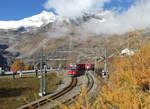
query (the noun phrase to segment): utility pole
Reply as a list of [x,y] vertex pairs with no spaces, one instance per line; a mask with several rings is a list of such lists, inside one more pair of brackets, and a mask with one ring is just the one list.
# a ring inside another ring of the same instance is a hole
[[69,47],[69,51],[72,51],[72,35],[70,35],[70,39],[69,42],[70,40]]
[[104,57],[103,55],[104,61],[104,69],[102,73],[103,78],[107,78],[108,77],[107,66],[107,51],[105,47],[104,49]]
[[107,73],[107,52],[105,47],[104,50],[104,72]]
[[43,64],[42,66],[43,62],[43,49],[41,47],[40,52],[40,89],[39,96],[43,96],[43,90],[42,92],[43,86],[42,88],[43,79],[43,75],[42,68]]
[[2,68],[0,66],[0,75],[2,75]]
[[[69,40],[69,51],[72,51],[72,35],[71,33]],[[67,52],[69,53],[69,59],[71,59],[72,52],[71,54],[71,52]]]
[[43,94],[46,95],[47,90],[46,92],[47,88],[47,80],[46,82],[47,77],[47,73],[46,68],[47,68],[45,64],[44,69],[44,87]]

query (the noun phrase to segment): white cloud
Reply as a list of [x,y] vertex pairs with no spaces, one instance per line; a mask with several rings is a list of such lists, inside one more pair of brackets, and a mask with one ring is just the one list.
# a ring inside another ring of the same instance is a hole
[[[126,11],[120,14],[121,13],[116,13],[116,8],[115,10],[107,11],[107,13],[104,17],[106,20],[106,22],[99,22],[93,19],[81,26],[86,29],[87,32],[92,32],[98,34],[122,34],[129,31],[136,29],[141,29],[150,28],[150,0],[132,0],[135,1],[135,4],[134,4]],[[101,9],[103,10],[104,3],[112,1],[113,0],[48,0],[45,4],[45,6],[47,9],[54,8],[56,11],[60,16],[71,17],[77,17],[82,15],[84,11],[85,12],[96,11],[96,10]],[[121,8],[120,6],[119,10]]]
[[83,26],[88,32],[92,32],[98,34],[123,34],[127,32],[135,30],[142,29],[150,28],[150,0],[143,0],[143,2],[141,2],[138,0],[137,0],[135,5],[132,6],[126,11],[121,14],[118,14],[112,11],[107,11],[107,15],[103,17],[106,19],[106,22],[100,23],[102,22],[96,22],[92,20],[88,22],[84,25]]
[[72,18],[80,16],[85,12],[94,11],[96,11],[102,8],[105,2],[109,2],[111,0],[47,0],[47,1],[44,5],[45,8],[47,9],[51,9],[51,8],[55,9],[57,13],[61,16],[70,17]]

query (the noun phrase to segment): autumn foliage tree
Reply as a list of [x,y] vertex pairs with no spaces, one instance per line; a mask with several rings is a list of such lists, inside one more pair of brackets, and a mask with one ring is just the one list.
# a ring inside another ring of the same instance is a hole
[[32,68],[30,64],[28,64],[25,66],[25,70],[31,70]]
[[23,60],[16,60],[11,67],[11,71],[17,70],[15,71],[20,71],[24,70],[25,67],[24,62]]
[[103,96],[101,96],[103,104],[104,107],[104,105],[109,109],[115,107],[121,109],[150,109],[150,66],[150,46],[148,45],[146,45],[142,47],[140,51],[139,51],[133,56],[118,58],[115,62],[117,67],[117,71],[111,74],[110,78],[107,85],[106,85],[102,88],[103,94]]

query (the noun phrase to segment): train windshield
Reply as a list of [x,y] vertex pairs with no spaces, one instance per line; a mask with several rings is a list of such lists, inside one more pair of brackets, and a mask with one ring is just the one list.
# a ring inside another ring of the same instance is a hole
[[73,68],[70,69],[73,71],[75,71],[77,69],[73,67]]
[[70,67],[71,70],[74,71],[75,71],[77,66],[75,64],[71,64]]

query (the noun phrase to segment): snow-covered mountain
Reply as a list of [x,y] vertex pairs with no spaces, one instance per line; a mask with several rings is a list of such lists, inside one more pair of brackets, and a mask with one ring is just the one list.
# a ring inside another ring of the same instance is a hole
[[80,24],[85,22],[91,19],[96,19],[98,21],[103,22],[105,21],[104,16],[106,15],[102,14],[95,14],[97,15],[91,14],[86,14],[81,17],[74,19],[70,19],[65,17],[59,16],[54,15],[52,12],[42,11],[40,14],[32,16],[32,17],[25,18],[21,20],[15,21],[0,21],[0,29],[5,30],[7,29],[12,30],[18,30],[20,28],[36,28],[47,25],[47,24],[52,23],[56,23],[62,25],[63,23],[80,25]]
[[[28,36],[30,36],[27,34],[32,34],[32,36],[36,34],[43,33],[48,35],[48,37],[58,37],[64,35],[64,36],[72,31],[81,33],[84,31],[84,26],[82,25],[87,25],[85,28],[87,28],[87,27],[89,23],[93,23],[94,22],[96,24],[101,23],[106,21],[105,18],[105,17],[107,13],[105,12],[100,13],[96,14],[92,14],[86,13],[84,15],[77,18],[69,19],[69,18],[53,14],[52,12],[42,11],[40,14],[32,16],[32,17],[25,18],[21,20],[15,21],[0,21],[0,44],[5,44],[10,45],[18,40],[19,41],[22,37],[23,35],[27,37]],[[77,31],[76,31],[72,28],[78,28]],[[84,32],[87,33],[87,31]]]
[[54,22],[56,20],[57,16],[50,12],[42,11],[40,14],[32,16],[32,17],[21,19],[23,20],[15,21],[0,21],[0,29],[15,29],[13,30],[23,27],[27,28],[30,27],[34,27],[32,28],[36,27],[40,27],[47,24],[51,22]]

